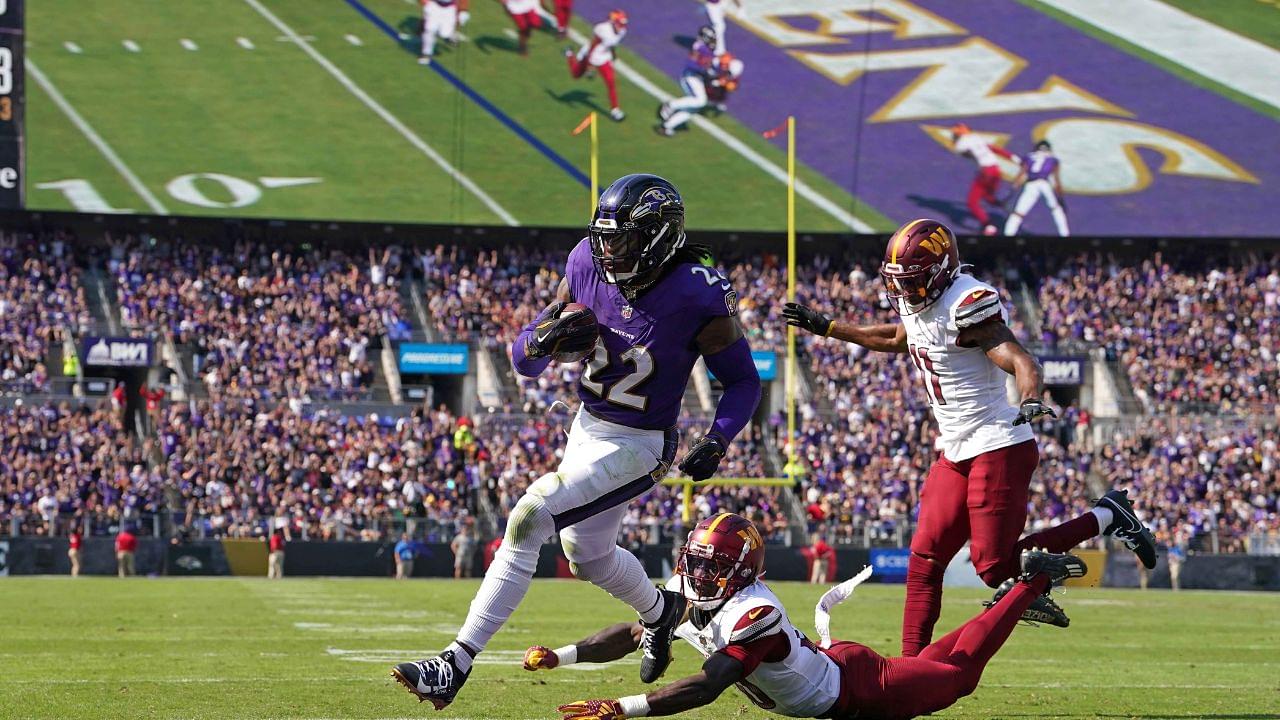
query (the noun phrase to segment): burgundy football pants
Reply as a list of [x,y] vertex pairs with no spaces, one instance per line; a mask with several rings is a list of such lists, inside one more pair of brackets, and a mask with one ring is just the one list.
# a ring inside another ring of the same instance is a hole
[[831,717],[864,720],[905,720],[946,708],[976,689],[985,666],[1008,638],[1023,613],[1037,597],[1049,588],[1047,575],[1039,575],[1030,582],[1020,582],[995,605],[926,648],[916,657],[885,658],[865,646],[850,642],[838,642],[826,651],[841,669],[841,692]]
[[915,657],[928,645],[941,608],[943,576],[948,564],[965,543],[969,541],[972,564],[983,581],[993,588],[1020,572],[1019,558],[1023,549],[1036,547],[1062,553],[1099,533],[1096,517],[1091,512],[1019,540],[1026,523],[1028,488],[1039,458],[1035,440],[994,450],[957,463],[940,456],[931,467],[921,493],[918,525],[911,543],[904,608],[902,655]]

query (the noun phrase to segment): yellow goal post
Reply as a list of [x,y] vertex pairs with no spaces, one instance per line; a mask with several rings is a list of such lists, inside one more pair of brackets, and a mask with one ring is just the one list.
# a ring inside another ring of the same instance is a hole
[[693,496],[695,488],[718,486],[745,486],[791,488],[796,484],[796,480],[791,478],[713,478],[700,482],[694,482],[691,478],[685,477],[664,479],[661,484],[670,487],[682,487],[682,519],[686,524],[692,522],[693,508]]

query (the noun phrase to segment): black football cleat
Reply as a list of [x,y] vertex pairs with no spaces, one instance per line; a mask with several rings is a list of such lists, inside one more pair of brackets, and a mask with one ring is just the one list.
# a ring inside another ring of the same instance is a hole
[[643,683],[653,683],[663,675],[671,662],[671,647],[676,629],[683,620],[686,606],[686,601],[682,594],[660,588],[659,592],[663,598],[664,610],[662,617],[656,622],[652,624],[642,622],[643,632],[640,643],[642,654],[640,666],[640,678]]
[[1085,562],[1076,556],[1064,553],[1051,553],[1047,551],[1038,549],[1029,549],[1022,552],[1020,561],[1023,572],[1022,579],[1029,579],[1040,574],[1048,575],[1052,585],[1057,585],[1066,579],[1083,577],[1087,572],[1088,568]]
[[401,663],[391,670],[391,675],[422,702],[430,701],[438,712],[452,703],[469,675],[469,671],[463,673],[454,662],[454,652],[446,650],[437,657],[421,661]]
[[[1070,625],[1070,620],[1063,609],[1047,594],[1041,594],[1033,602],[1023,613],[1020,620],[1033,626],[1043,624],[1066,628]],[[983,602],[984,607],[990,608],[1000,601],[1013,587],[1016,581],[1010,578],[1001,584],[991,600]]]
[[1141,521],[1134,510],[1132,502],[1128,499],[1126,490],[1113,490],[1109,491],[1095,502],[1095,506],[1110,509],[1113,515],[1113,522],[1102,530],[1103,534],[1118,538],[1132,551],[1136,554],[1146,569],[1154,569],[1157,561],[1156,545],[1153,534]]

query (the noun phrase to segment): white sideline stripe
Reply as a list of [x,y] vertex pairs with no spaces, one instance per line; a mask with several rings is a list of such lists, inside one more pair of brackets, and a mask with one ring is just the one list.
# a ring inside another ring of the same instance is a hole
[[411,144],[479,199],[506,224],[512,226],[520,225],[517,220],[467,176],[453,166],[433,148],[363,90],[330,61],[298,36],[296,32],[267,9],[257,0],[245,0],[245,2],[294,42],[315,61]]
[[252,50],[256,48],[249,38],[241,36],[242,37],[237,37],[237,44],[243,48],[247,50]]
[[1280,109],[1280,52],[1261,43],[1233,32],[1157,0],[1038,0],[1043,4],[1073,16],[1098,28],[1229,88]]
[[362,40],[358,37],[352,34],[347,34],[344,36],[347,42],[354,46],[362,46],[363,44]]
[[187,38],[182,38],[180,41],[181,46],[185,49],[189,51],[196,51],[199,49],[197,44],[193,41]]
[[124,162],[120,157],[71,105],[36,64],[30,56],[25,59],[26,68],[59,108],[99,151],[126,181],[134,191],[138,193],[156,214],[167,215],[169,211]]
[[141,48],[136,42],[130,39],[126,39],[122,41],[123,47],[130,52],[134,52],[135,53],[140,52]]
[[[785,185],[787,181],[786,171],[751,148],[734,136],[702,116],[695,113],[692,119],[693,123],[769,175]],[[815,190],[802,180],[796,179],[796,193],[846,226],[860,233],[874,233],[872,227]],[[613,64],[617,72],[648,94],[661,102],[667,102],[675,97],[661,89],[621,60],[614,59]],[[588,40],[575,29],[569,28],[569,34],[574,42],[584,46]]]
[[81,54],[83,51],[79,45],[71,41],[67,41],[63,44],[66,50],[74,54]]

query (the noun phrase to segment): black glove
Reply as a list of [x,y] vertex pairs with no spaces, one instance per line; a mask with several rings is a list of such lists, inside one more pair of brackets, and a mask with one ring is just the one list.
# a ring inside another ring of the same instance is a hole
[[689,475],[693,481],[698,482],[708,479],[715,473],[726,452],[726,444],[718,435],[708,434],[703,437],[692,446],[685,457],[678,466],[680,471]]
[[1019,405],[1019,416],[1012,421],[1013,427],[1031,422],[1043,416],[1047,415],[1054,418],[1058,417],[1053,409],[1046,405],[1038,399],[1026,399]]
[[784,305],[783,314],[786,319],[787,324],[801,328],[811,333],[824,337],[828,336],[833,324],[833,320],[824,314],[797,303],[789,302]]
[[583,322],[583,313],[572,313],[563,317],[559,316],[567,303],[559,301],[547,307],[539,316],[533,331],[526,344],[525,352],[526,358],[535,359],[555,354],[585,352],[589,350],[595,345],[598,338],[598,329],[593,319],[589,322]]

